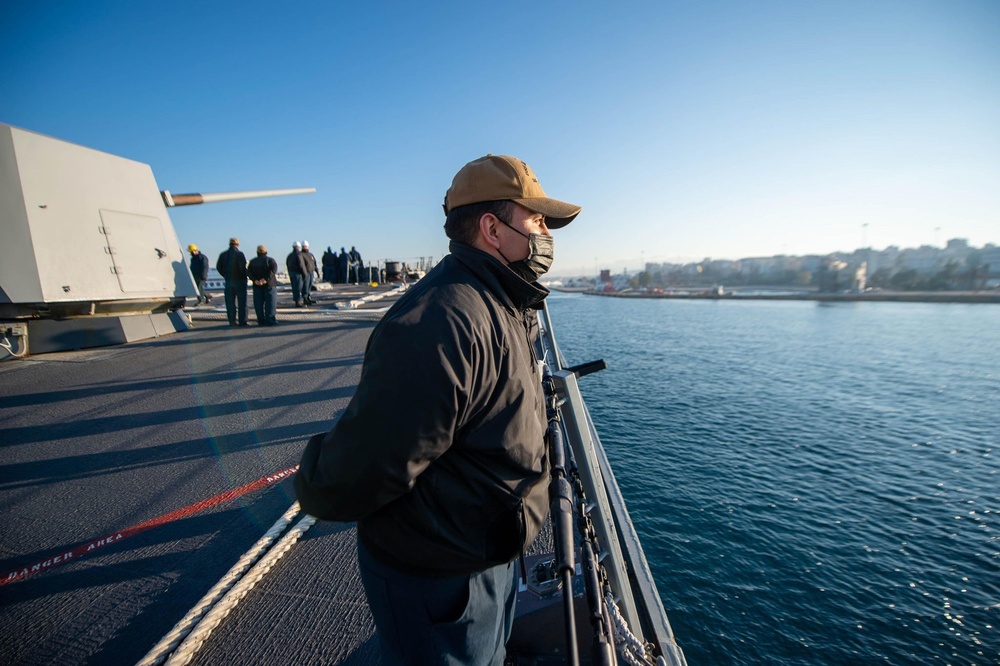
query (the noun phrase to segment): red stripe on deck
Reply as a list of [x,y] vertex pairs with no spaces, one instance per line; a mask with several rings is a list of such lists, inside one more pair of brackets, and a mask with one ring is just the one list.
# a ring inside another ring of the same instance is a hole
[[218,505],[259,489],[273,484],[294,474],[299,466],[295,466],[260,478],[256,480],[163,515],[80,545],[42,561],[0,575],[0,586],[22,579],[36,573],[50,569],[70,561],[74,561],[98,549],[153,528],[187,517],[211,507]]

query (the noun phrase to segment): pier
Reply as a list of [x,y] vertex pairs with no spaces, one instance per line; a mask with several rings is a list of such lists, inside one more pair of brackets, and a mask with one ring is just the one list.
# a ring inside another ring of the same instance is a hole
[[783,300],[833,302],[893,302],[946,303],[1000,303],[1000,290],[966,291],[934,291],[920,292],[886,291],[831,293],[751,290],[731,291],[706,290],[701,288],[693,289],[680,289],[658,292],[620,291],[616,292],[587,289],[554,287],[553,290],[570,293],[582,293],[587,295],[622,298],[725,300]]

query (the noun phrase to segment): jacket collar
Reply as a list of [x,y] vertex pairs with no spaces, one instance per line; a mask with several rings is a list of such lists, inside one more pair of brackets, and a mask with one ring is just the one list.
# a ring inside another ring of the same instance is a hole
[[507,305],[517,310],[523,310],[529,308],[540,309],[542,302],[550,292],[537,282],[529,283],[509,269],[506,265],[487,253],[463,243],[451,241],[449,247],[452,256],[464,265]]

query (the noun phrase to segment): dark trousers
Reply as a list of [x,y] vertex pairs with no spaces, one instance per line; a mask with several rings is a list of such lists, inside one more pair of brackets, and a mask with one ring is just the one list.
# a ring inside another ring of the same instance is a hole
[[303,301],[311,301],[311,290],[314,276],[313,272],[308,274],[303,274],[302,277],[303,282],[301,287],[302,291]]
[[276,323],[276,313],[277,294],[275,288],[267,285],[261,286],[253,285],[253,301],[257,321],[259,325],[272,325]]
[[512,629],[516,596],[513,563],[500,565],[476,574],[434,578],[405,574],[374,559],[358,540],[358,561],[364,589],[377,629],[383,666],[402,664],[479,665],[502,666],[506,653],[505,646]]
[[248,319],[247,308],[247,285],[246,281],[236,281],[226,280],[224,294],[227,316],[228,320],[230,324],[236,324],[238,319],[240,324],[247,323]]
[[297,306],[303,299],[303,287],[304,277],[302,273],[297,273],[293,272],[289,274],[292,287],[293,299]]

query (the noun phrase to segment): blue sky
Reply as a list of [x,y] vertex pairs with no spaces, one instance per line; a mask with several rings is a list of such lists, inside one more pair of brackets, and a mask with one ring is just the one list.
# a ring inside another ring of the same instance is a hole
[[532,165],[548,195],[584,206],[578,220],[556,234],[555,275],[639,268],[643,262],[850,251],[865,242],[875,247],[939,244],[958,236],[977,246],[1000,242],[1000,2],[989,0],[828,2],[408,3],[10,2],[0,25],[0,121],[150,164],[160,188],[178,193],[316,186],[317,194],[171,209],[170,215],[182,243],[195,242],[213,257],[236,234],[247,248],[262,242],[281,258],[297,238],[320,248],[356,245],[366,259],[408,260],[447,253],[440,203],[453,175],[466,162],[489,152],[517,155]]

